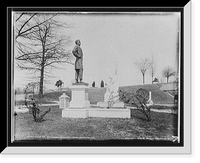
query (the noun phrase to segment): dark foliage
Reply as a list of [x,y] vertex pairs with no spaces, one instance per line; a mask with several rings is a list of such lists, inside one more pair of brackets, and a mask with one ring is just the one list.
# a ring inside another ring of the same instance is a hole
[[133,106],[137,107],[137,110],[143,113],[149,122],[150,120],[151,122],[151,113],[149,105],[148,107],[149,92],[146,90],[141,88],[137,90],[136,93],[128,93],[121,90],[119,92],[120,100],[127,104],[131,104]]
[[32,114],[35,122],[40,122],[44,121],[44,116],[51,111],[51,108],[50,108],[47,110],[43,112],[40,111],[39,107],[36,103],[34,99],[32,98],[30,106],[26,100],[25,98],[25,104],[28,109],[29,109],[29,113]]
[[95,87],[95,80],[92,84],[92,87]]
[[104,87],[104,81],[102,79],[100,86],[100,87]]

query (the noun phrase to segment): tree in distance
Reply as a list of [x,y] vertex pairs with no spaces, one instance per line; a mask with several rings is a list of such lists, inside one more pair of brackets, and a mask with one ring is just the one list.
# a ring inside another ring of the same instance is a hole
[[169,66],[165,68],[162,72],[163,77],[165,77],[168,84],[169,80],[170,77],[175,75],[175,71],[172,69],[174,68],[172,68]]
[[93,81],[92,86],[93,87],[95,87],[95,81]]
[[146,58],[144,59],[143,59],[139,62],[135,62],[135,65],[138,67],[142,74],[143,84],[145,84],[145,74],[148,69],[149,69],[150,65],[150,63],[148,59]]
[[104,87],[104,81],[102,79],[100,86],[100,87]]
[[59,90],[59,86],[61,90],[61,88],[64,83],[63,81],[59,79],[56,83],[55,86],[58,87]]

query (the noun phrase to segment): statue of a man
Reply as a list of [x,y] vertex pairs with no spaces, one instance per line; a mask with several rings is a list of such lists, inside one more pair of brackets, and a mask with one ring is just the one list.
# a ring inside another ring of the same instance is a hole
[[76,57],[75,66],[75,77],[76,83],[78,83],[80,79],[80,83],[82,83],[83,73],[83,52],[80,46],[81,46],[81,42],[79,39],[75,41],[76,46],[74,48],[72,52],[75,57]]

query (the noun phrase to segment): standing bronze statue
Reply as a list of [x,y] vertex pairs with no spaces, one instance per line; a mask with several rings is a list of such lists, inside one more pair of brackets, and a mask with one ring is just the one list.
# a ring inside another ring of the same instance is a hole
[[75,42],[76,46],[74,48],[72,52],[75,57],[76,57],[75,66],[75,77],[76,83],[78,83],[80,79],[80,83],[82,83],[83,73],[83,52],[80,46],[81,46],[81,42],[80,40],[76,40]]

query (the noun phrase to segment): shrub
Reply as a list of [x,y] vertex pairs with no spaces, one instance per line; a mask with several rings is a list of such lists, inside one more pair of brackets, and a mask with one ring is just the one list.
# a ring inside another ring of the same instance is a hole
[[31,104],[29,105],[25,97],[25,104],[28,109],[29,109],[29,113],[32,114],[35,122],[40,122],[44,121],[44,116],[51,111],[51,108],[50,108],[47,110],[43,112],[40,111],[39,106],[38,106],[33,98],[31,100]]
[[149,94],[150,93],[146,90],[141,88],[137,90],[136,93],[128,93],[124,91],[120,90],[119,92],[120,100],[124,102],[124,103],[131,104],[133,106],[137,107],[137,110],[143,113],[146,117],[148,121],[151,121],[151,117],[150,106],[146,105],[148,104]]

